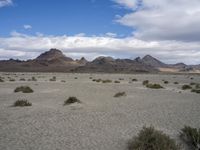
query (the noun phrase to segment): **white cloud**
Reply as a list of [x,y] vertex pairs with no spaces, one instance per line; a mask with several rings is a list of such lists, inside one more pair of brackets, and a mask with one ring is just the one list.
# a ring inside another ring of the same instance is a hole
[[137,1],[135,0],[111,0],[115,2],[115,3],[119,3],[117,4],[121,5],[126,8],[131,8],[132,9],[136,7],[137,5]]
[[13,4],[12,0],[0,0],[0,7],[9,6],[7,5],[12,5]]
[[115,33],[109,32],[108,31],[105,35],[109,37],[117,37],[117,34]]
[[49,50],[51,48],[56,48],[60,49],[69,56],[72,56],[76,58],[83,56],[87,58],[87,59],[91,59],[100,55],[108,55],[112,56],[116,58],[131,58],[139,56],[143,56],[149,54],[169,63],[184,62],[190,64],[200,63],[200,42],[194,42],[172,41],[144,41],[133,37],[121,38],[117,38],[105,36],[88,37],[84,36],[65,36],[67,35],[59,36],[33,36],[21,34],[17,32],[10,37],[0,37],[0,59],[6,58],[5,56],[9,57],[27,59],[34,58],[42,52]]
[[[132,10],[135,7],[139,7],[139,9],[135,10],[130,13],[128,13],[121,17],[117,18],[117,22],[123,25],[131,27],[137,31],[134,33],[135,37],[140,39],[147,40],[168,40],[191,41],[200,41],[200,27],[199,29],[200,21],[200,0],[140,0],[140,5],[138,5],[139,0],[130,0],[138,6],[133,5],[129,5]],[[129,4],[124,1],[121,2],[125,2],[120,5]],[[114,0],[119,4],[121,1]]]
[[23,26],[25,30],[26,29],[32,29],[32,26],[27,24]]

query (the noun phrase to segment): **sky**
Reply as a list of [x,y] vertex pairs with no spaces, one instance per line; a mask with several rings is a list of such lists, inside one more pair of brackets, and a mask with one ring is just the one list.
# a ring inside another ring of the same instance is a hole
[[129,58],[133,59],[138,56],[142,57],[148,54],[153,56],[167,63],[174,63],[183,62],[187,64],[200,64],[200,0],[122,0],[0,0],[0,59],[10,59],[10,58],[26,60],[36,58],[39,54],[52,48],[56,48],[62,50],[64,54],[75,59],[83,57],[91,60],[99,56],[111,56],[115,58]]

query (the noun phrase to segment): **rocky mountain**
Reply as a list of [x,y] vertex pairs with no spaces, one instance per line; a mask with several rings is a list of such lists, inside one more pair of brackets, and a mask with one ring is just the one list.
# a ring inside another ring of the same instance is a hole
[[0,61],[0,71],[21,72],[19,71],[32,72],[69,72],[92,73],[98,72],[111,73],[133,73],[137,72],[141,73],[154,73],[162,71],[169,72],[200,72],[200,65],[196,65],[190,66],[182,63],[174,64],[166,64],[151,56],[147,55],[142,58],[138,57],[134,59],[115,59],[111,57],[103,57],[105,56],[98,57],[92,61],[88,61],[83,57],[79,60],[74,60],[71,58],[64,55],[61,50],[55,49],[51,49],[48,51],[43,53],[36,58],[31,60],[23,61],[11,59],[9,60],[4,60]]
[[153,57],[149,55],[147,55],[143,57],[141,61],[145,64],[148,65],[158,68],[159,67],[166,67],[168,66],[164,63]]

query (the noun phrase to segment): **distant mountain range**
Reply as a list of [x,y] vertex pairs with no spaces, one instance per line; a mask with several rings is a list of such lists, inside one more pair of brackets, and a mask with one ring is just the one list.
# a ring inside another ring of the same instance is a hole
[[96,73],[100,72],[105,73],[149,73],[168,72],[179,73],[200,73],[200,65],[187,65],[183,63],[171,64],[166,64],[151,56],[147,55],[142,58],[138,57],[134,59],[115,59],[111,57],[98,57],[92,61],[87,61],[84,57],[79,60],[74,60],[70,57],[66,57],[60,50],[56,49],[51,49],[48,51],[43,53],[35,59],[24,61],[11,59],[9,60],[0,60],[0,71],[11,72],[66,72],[89,73]]

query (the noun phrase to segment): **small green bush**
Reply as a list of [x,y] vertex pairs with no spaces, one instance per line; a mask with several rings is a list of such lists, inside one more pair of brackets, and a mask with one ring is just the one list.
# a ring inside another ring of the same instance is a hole
[[137,82],[139,80],[135,79],[132,79],[133,82]]
[[174,84],[180,84],[178,82],[174,82]]
[[102,83],[111,83],[113,81],[108,79],[106,80],[102,80]]
[[182,88],[182,90],[186,90],[191,89],[193,88],[189,85],[183,85]]
[[65,83],[66,81],[65,80],[61,80],[61,82]]
[[20,81],[26,81],[26,79],[24,78],[20,78]]
[[190,91],[196,93],[200,94],[200,89],[193,89]]
[[120,81],[116,81],[118,80],[114,81],[114,83],[120,83]]
[[13,82],[16,80],[11,78],[11,79],[8,81]]
[[192,86],[196,85],[196,83],[192,82],[189,84]]
[[101,79],[94,79],[91,81],[97,82],[101,82],[103,80]]
[[120,81],[121,79],[121,81],[125,79],[123,78],[119,78]]
[[54,76],[50,79],[48,80],[50,81],[56,81],[56,77]]
[[78,79],[78,77],[74,77],[74,79]]
[[149,84],[151,83],[145,85],[147,86],[145,87],[155,89],[159,89],[164,88],[159,84]]
[[75,103],[81,103],[81,101],[75,97],[69,97],[65,102],[64,100],[64,105],[69,105]]
[[138,135],[133,138],[128,144],[128,149],[131,150],[178,150],[181,148],[176,144],[175,140],[171,139],[168,135],[165,134],[161,131],[155,130],[154,127],[150,126],[152,127],[143,127],[143,128],[138,134]]
[[143,85],[145,85],[149,84],[149,80],[145,80],[144,82],[143,80]]
[[33,76],[31,80],[33,81],[37,81],[38,80],[34,77]]
[[180,136],[182,140],[188,144],[188,147],[189,145],[192,149],[196,150],[200,150],[200,127],[199,129],[190,127],[191,126],[185,126],[182,130],[181,128]]
[[126,96],[126,93],[124,92],[119,92],[115,94],[114,97],[119,97]]
[[34,91],[28,86],[19,86],[21,87],[17,87],[14,91],[15,92],[30,93],[33,93]]
[[23,100],[18,100],[12,105],[15,107],[19,107],[17,106],[21,107],[28,106],[32,106],[32,103],[31,103],[26,100],[22,99]]
[[164,81],[164,84],[168,84],[170,82],[168,81]]

